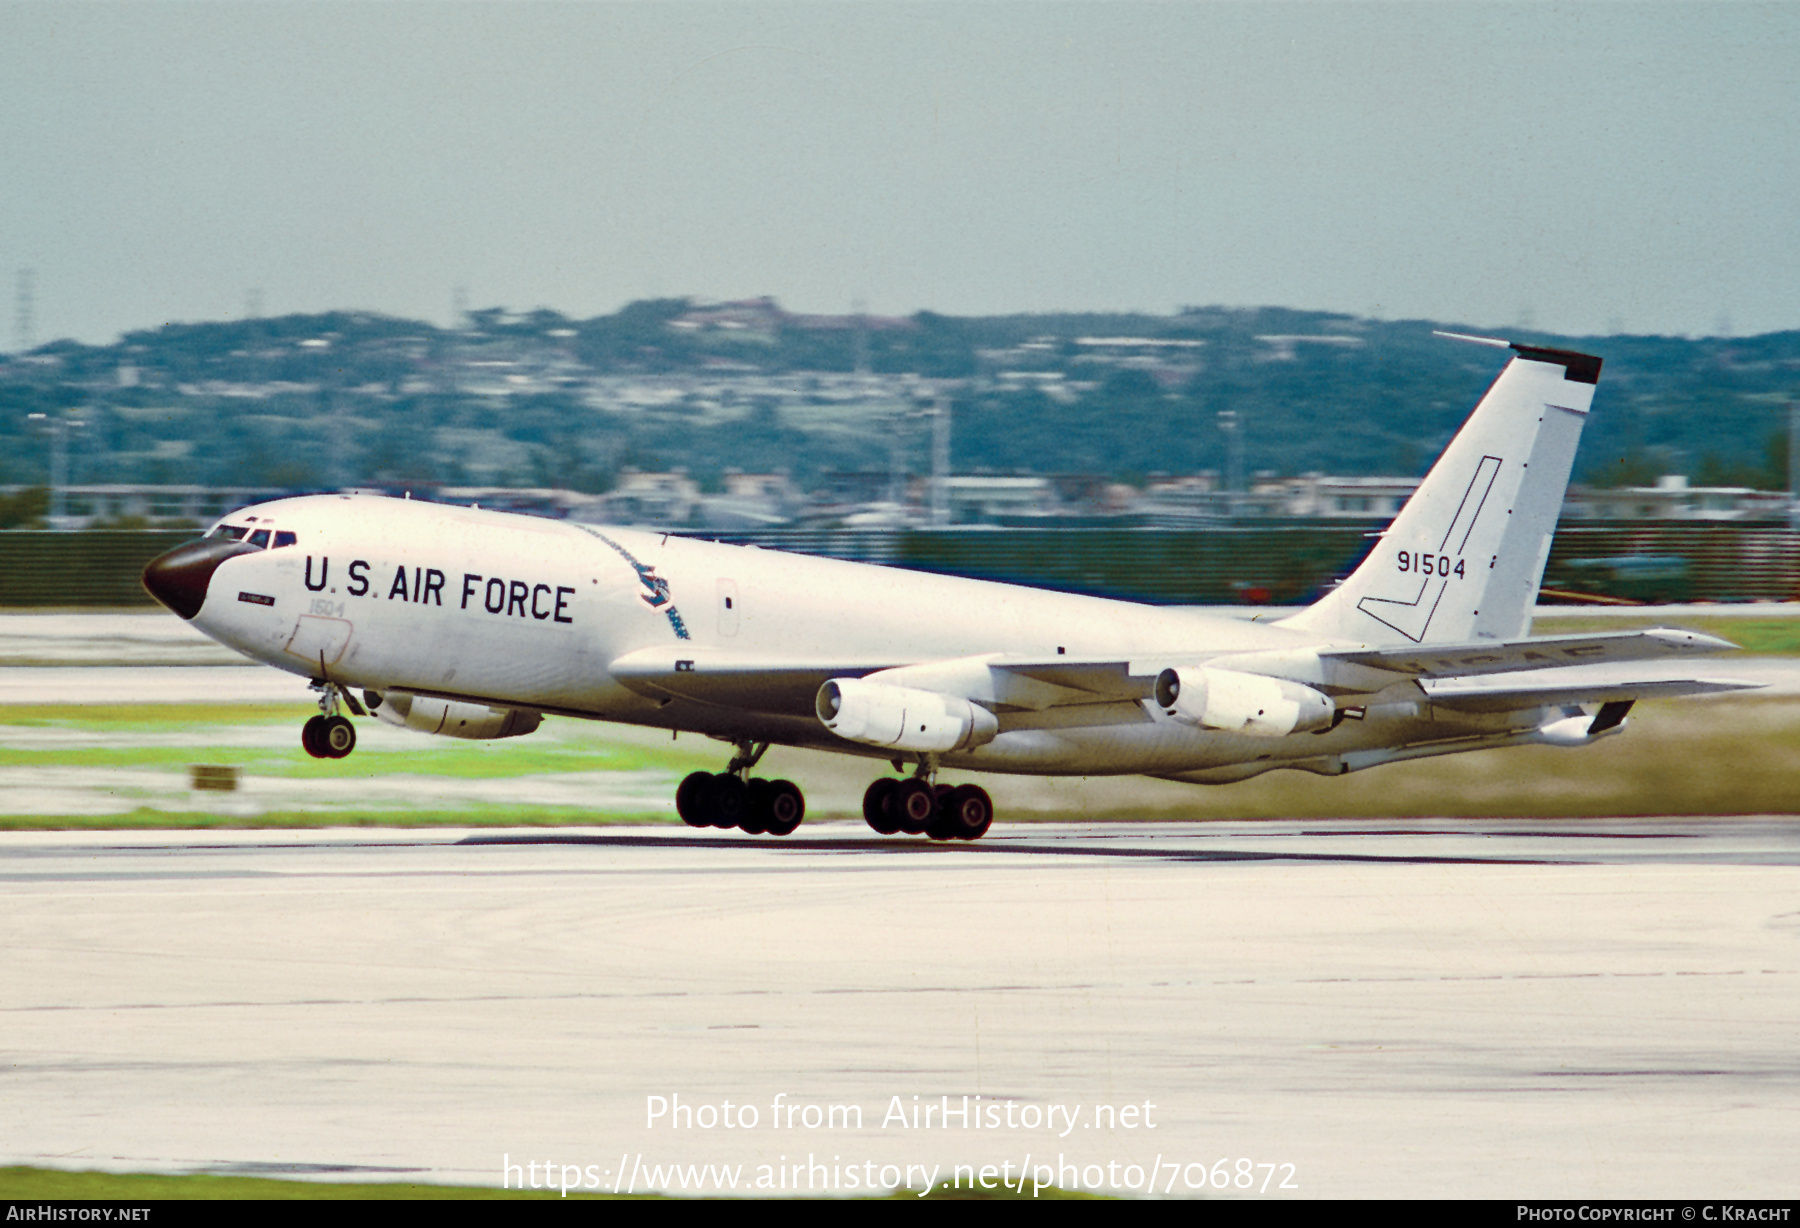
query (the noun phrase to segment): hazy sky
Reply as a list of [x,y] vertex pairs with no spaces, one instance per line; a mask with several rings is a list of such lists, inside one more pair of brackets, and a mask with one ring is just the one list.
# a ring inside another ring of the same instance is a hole
[[351,306],[448,323],[456,285],[470,304],[593,315],[649,295],[776,296],[793,310],[969,313],[1266,304],[1567,331],[1750,332],[1800,327],[1800,5],[1103,3],[221,4],[0,3],[0,345],[13,348],[14,270],[36,270],[36,337],[109,341],[121,330],[242,315],[254,287],[267,315]]

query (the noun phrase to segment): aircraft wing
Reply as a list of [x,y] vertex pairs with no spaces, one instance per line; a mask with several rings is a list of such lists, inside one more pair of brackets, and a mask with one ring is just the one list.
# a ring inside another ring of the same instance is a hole
[[1736,690],[1759,685],[1726,679],[1667,678],[1621,680],[1615,677],[1559,678],[1524,683],[1513,677],[1482,686],[1472,679],[1544,670],[1568,673],[1571,667],[1614,666],[1732,650],[1730,642],[1695,632],[1656,630],[1439,646],[1374,649],[1301,649],[1225,654],[1182,653],[1141,660],[1034,658],[1002,653],[920,663],[854,658],[809,660],[752,656],[691,646],[639,650],[613,660],[609,673],[627,688],[655,698],[673,697],[749,711],[791,715],[810,715],[820,687],[833,678],[859,678],[967,698],[997,711],[1040,712],[1050,709],[1137,702],[1153,696],[1158,673],[1168,667],[1213,668],[1294,680],[1340,696],[1371,693],[1412,682],[1434,702],[1474,711]]
[[819,688],[829,679],[880,676],[878,681],[959,695],[1001,709],[1040,711],[1052,707],[1140,700],[1151,695],[1158,667],[1134,675],[1132,663],[1117,660],[1085,661],[1061,657],[1039,660],[996,654],[919,664],[880,659],[796,660],[743,655],[685,646],[642,650],[614,659],[608,670],[624,687],[657,698],[670,696],[753,711],[799,715],[811,714]]

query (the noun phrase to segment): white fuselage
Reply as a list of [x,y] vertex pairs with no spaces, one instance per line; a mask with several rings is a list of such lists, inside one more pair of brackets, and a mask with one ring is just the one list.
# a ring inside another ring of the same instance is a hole
[[[596,528],[518,515],[375,496],[328,495],[279,500],[227,518],[295,533],[296,544],[230,558],[217,569],[194,623],[205,633],[262,662],[299,674],[375,691],[395,690],[537,711],[883,757],[890,753],[836,737],[809,711],[715,704],[625,686],[608,667],[626,655],[660,648],[746,660],[855,662],[859,671],[985,656],[1157,662],[1320,646],[1321,637],[1269,624],[622,529]],[[1536,713],[1483,716],[1437,712],[1416,691],[1382,696],[1330,731],[1271,738],[1216,732],[1171,719],[1149,700],[1000,712],[1000,733],[985,745],[940,756],[943,766],[1032,774],[1172,774],[1292,763],[1335,774],[1337,757],[1374,749],[1493,736],[1536,724]]]

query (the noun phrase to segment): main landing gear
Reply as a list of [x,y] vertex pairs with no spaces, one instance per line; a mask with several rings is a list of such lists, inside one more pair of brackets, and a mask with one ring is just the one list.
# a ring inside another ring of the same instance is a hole
[[723,773],[694,772],[684,779],[676,791],[676,808],[683,821],[693,827],[739,828],[749,834],[785,836],[796,830],[805,815],[805,800],[800,790],[792,781],[751,778],[747,775],[768,749],[769,743],[753,744],[748,739],[738,743],[738,752]]
[[880,778],[873,782],[865,793],[862,806],[866,822],[877,832],[886,836],[898,833],[923,834],[935,840],[976,840],[987,832],[994,816],[990,796],[980,787],[969,783],[956,787],[932,782],[933,773],[926,764],[921,764],[917,775],[907,779]]
[[[676,808],[683,821],[694,828],[738,828],[751,835],[786,836],[796,830],[805,814],[804,797],[791,781],[750,778],[748,774],[770,746],[745,740],[737,742],[738,751],[723,773],[693,772],[682,781],[676,792]],[[987,832],[994,818],[991,797],[980,786],[935,784],[935,757],[927,757],[910,779],[881,778],[871,784],[863,799],[865,821],[877,832],[886,836],[902,832],[925,835],[935,840],[977,840]]]
[[[319,700],[320,714],[312,717],[303,724],[301,736],[302,747],[313,757],[339,759],[349,756],[357,743],[355,729],[349,720],[338,712],[339,689],[334,683],[315,681],[312,688],[321,692]],[[345,694],[346,698],[359,716],[363,714],[353,698]]]

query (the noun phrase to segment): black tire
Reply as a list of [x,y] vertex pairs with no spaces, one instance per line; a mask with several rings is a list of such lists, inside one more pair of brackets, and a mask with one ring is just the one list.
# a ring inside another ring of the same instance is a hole
[[710,773],[696,771],[683,779],[676,792],[675,801],[678,814],[684,823],[694,828],[705,828],[711,825],[704,809],[704,803],[712,777]]
[[304,750],[313,758],[324,758],[329,757],[321,736],[325,720],[324,715],[315,715],[304,723],[301,734],[301,743]]
[[746,784],[746,802],[743,813],[738,825],[745,833],[753,835],[767,834],[772,816],[770,812],[771,792],[770,782],[760,778],[753,778]]
[[789,836],[802,822],[805,812],[805,802],[802,792],[792,781],[776,780],[770,784],[768,797],[769,819],[766,828],[768,834],[776,836]]
[[978,839],[988,831],[993,819],[993,808],[991,799],[981,787],[971,784],[966,784],[955,788],[941,811],[940,828],[946,833],[945,837],[972,841]]
[[924,833],[934,840],[948,840],[956,837],[956,831],[949,826],[950,818],[951,797],[954,792],[954,787],[940,782],[934,786],[936,809],[932,818]]
[[888,816],[887,803],[893,791],[901,782],[889,777],[876,779],[866,790],[863,802],[864,819],[872,829],[883,835],[892,835],[900,832],[900,827]]
[[316,739],[328,758],[344,759],[354,750],[356,742],[355,728],[346,717],[334,716],[325,720],[316,735]]
[[749,797],[746,783],[734,774],[722,773],[713,776],[711,785],[706,794],[711,825],[718,828],[727,829],[739,826],[747,815]]
[[929,830],[938,810],[936,792],[932,785],[917,777],[899,781],[884,807],[900,830],[912,834],[924,834]]

